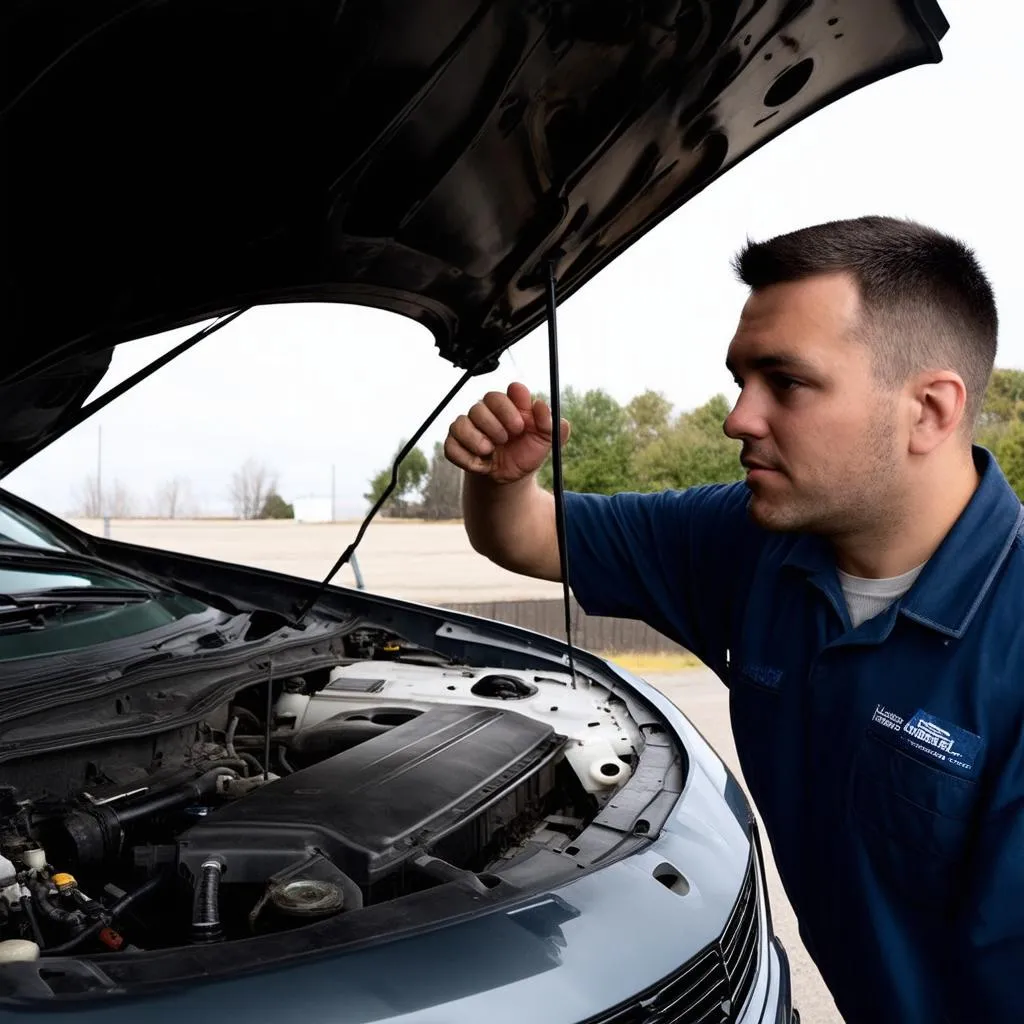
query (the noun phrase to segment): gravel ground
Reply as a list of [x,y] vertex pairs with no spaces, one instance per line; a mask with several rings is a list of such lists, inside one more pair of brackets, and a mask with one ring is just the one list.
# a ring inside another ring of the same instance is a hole
[[[651,674],[647,678],[651,684],[666,694],[691,720],[745,787],[730,728],[726,687],[708,670],[701,668],[673,674]],[[842,1019],[817,970],[800,942],[795,915],[786,897],[762,826],[762,835],[768,856],[766,867],[774,925],[788,954],[793,978],[794,1002],[801,1015],[802,1024],[842,1024]]]

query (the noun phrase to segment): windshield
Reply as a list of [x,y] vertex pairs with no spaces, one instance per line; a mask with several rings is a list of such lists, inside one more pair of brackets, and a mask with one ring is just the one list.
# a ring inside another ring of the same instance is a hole
[[67,550],[43,525],[29,519],[18,512],[0,503],[0,544],[16,544],[53,550]]
[[216,613],[201,601],[143,583],[116,571],[77,561],[42,524],[0,502],[0,544],[36,549],[39,554],[0,549],[0,611],[5,615],[0,633],[0,660],[28,658],[82,649],[102,643],[135,637],[178,624],[184,627],[191,616],[203,621]]

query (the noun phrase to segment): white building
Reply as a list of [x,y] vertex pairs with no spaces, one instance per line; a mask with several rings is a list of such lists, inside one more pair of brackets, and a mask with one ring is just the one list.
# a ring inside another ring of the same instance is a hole
[[332,504],[331,497],[307,496],[293,499],[293,503],[296,522],[332,522]]

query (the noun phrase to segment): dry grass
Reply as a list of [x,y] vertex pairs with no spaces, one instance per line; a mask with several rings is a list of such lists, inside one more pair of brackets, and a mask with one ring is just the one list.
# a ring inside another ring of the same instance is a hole
[[600,656],[615,663],[627,671],[639,676],[661,673],[671,673],[701,667],[702,663],[694,655],[687,653],[617,652],[601,652]]

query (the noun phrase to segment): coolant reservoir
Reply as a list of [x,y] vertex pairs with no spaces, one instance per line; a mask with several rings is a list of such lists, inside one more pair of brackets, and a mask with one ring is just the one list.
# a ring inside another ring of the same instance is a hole
[[40,948],[35,942],[21,939],[0,941],[0,963],[7,963],[31,961],[38,960],[40,953]]
[[280,727],[287,728],[295,727],[301,720],[310,701],[310,696],[299,693],[285,692],[279,696],[274,708],[275,721]]
[[597,792],[621,785],[632,775],[631,767],[620,759],[610,743],[605,740],[571,746],[566,753],[566,759],[578,775],[583,786],[589,792]]
[[37,873],[42,871],[46,868],[47,860],[45,851],[42,847],[34,846],[25,850],[22,854],[22,861],[28,869]]

